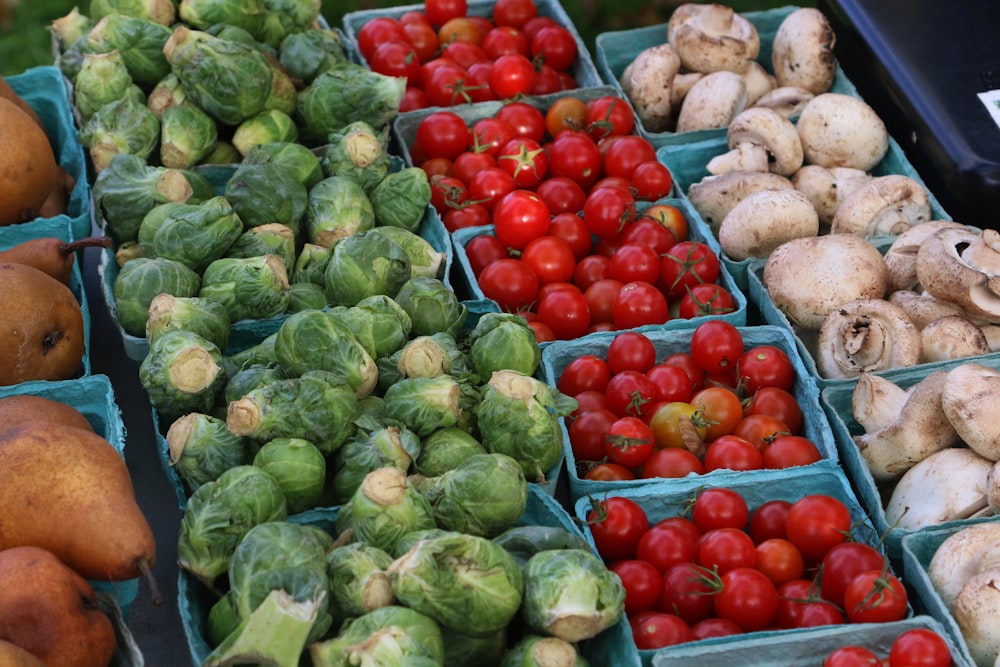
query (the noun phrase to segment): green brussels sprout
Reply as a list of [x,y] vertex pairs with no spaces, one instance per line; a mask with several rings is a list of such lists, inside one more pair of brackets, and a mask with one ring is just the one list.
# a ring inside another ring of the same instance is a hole
[[347,177],[333,176],[322,180],[308,191],[308,201],[304,216],[304,227],[309,242],[326,247],[331,247],[339,240],[374,228],[374,212],[368,199],[360,185]]
[[181,297],[196,296],[200,287],[200,278],[197,273],[185,265],[170,259],[141,257],[128,262],[123,266],[115,279],[112,290],[115,303],[115,312],[118,322],[127,334],[141,337],[145,335],[150,304],[157,295],[165,293]]
[[240,618],[236,611],[233,592],[229,590],[223,595],[211,606],[206,622],[206,637],[210,647],[217,647],[240,626]]
[[217,140],[211,152],[203,158],[201,164],[210,165],[239,163],[241,160],[241,156],[238,150],[229,141]]
[[347,328],[325,312],[316,310],[309,310],[291,314],[278,329],[275,344],[275,354],[280,364],[291,374],[300,374],[310,369],[320,369],[336,375],[360,398],[369,394],[375,386],[377,370],[373,359]]
[[72,44],[85,37],[93,25],[93,19],[88,15],[81,14],[78,7],[74,6],[68,13],[53,20],[49,26],[50,31],[56,39],[58,49],[64,51]]
[[494,538],[493,541],[511,552],[522,566],[534,555],[541,551],[557,549],[582,549],[590,552],[591,546],[582,535],[557,526],[527,525],[522,525],[510,528]]
[[[279,111],[283,114],[290,117],[295,114],[298,94],[298,90],[294,81],[280,66],[276,61],[269,59],[268,63],[271,68],[271,87],[263,106],[263,110]],[[298,126],[293,123],[295,130],[297,139]],[[286,131],[285,136],[289,136],[290,132]]]
[[388,137],[386,131],[377,132],[365,121],[357,120],[331,133],[321,159],[321,164],[327,177],[339,176],[349,178],[357,182],[366,194],[371,192],[379,182],[385,178],[389,171],[391,160],[388,150]]
[[429,205],[431,196],[431,188],[426,171],[419,167],[409,167],[389,174],[370,191],[370,198],[375,214],[376,223],[381,226],[402,228],[415,233],[419,228]]
[[223,360],[227,376],[232,377],[241,370],[247,369],[254,365],[271,366],[279,366],[274,349],[276,338],[276,332],[267,336],[257,343],[227,356]]
[[193,193],[191,198],[185,203],[202,203],[211,199],[219,194],[216,189],[211,180],[202,172],[192,168],[186,168],[180,170],[192,186]]
[[303,438],[274,438],[261,446],[253,458],[253,464],[262,468],[276,479],[285,493],[288,511],[291,515],[315,507],[323,491],[326,475],[326,459],[318,447]]
[[321,6],[320,0],[265,0],[265,14],[259,34],[259,39],[277,49],[287,35],[308,29],[319,17]]
[[145,159],[132,154],[119,154],[112,158],[107,167],[96,176],[92,190],[96,210],[104,220],[105,230],[118,244],[137,239],[139,227],[145,215],[157,205],[166,202],[186,202],[194,195],[194,188],[183,172],[159,166],[149,165]]
[[406,253],[410,261],[411,269],[411,277],[421,276],[435,278],[441,278],[443,274],[447,257],[446,253],[435,249],[429,241],[415,233],[399,227],[391,227],[383,226],[374,228],[373,231],[385,236],[400,245]]
[[168,331],[185,330],[196,333],[214,344],[221,350],[225,350],[228,344],[231,328],[231,323],[227,312],[218,302],[194,297],[179,297],[166,293],[160,293],[150,302],[146,330],[146,337],[149,344]]
[[462,424],[463,412],[470,408],[461,383],[450,375],[440,375],[433,377],[404,378],[389,387],[384,394],[386,406],[386,417],[402,424],[422,438],[426,437],[435,430]]
[[456,293],[439,279],[421,276],[408,279],[396,292],[395,299],[411,317],[413,324],[412,331],[414,335],[430,335],[440,332],[447,333],[454,337],[459,334],[467,314],[467,308],[459,299]]
[[189,499],[182,517],[178,542],[178,565],[211,588],[217,578],[228,571],[233,552],[246,534],[256,525],[272,521],[283,521],[287,515],[286,501],[280,485],[262,469],[251,465],[241,465],[229,469],[218,478],[200,486]]
[[518,371],[526,375],[534,375],[541,360],[541,350],[534,332],[522,316],[511,313],[497,313],[487,312],[482,315],[469,335],[469,359],[474,370],[481,378],[488,379],[496,371],[507,369]]
[[186,95],[178,77],[171,72],[158,81],[147,96],[146,103],[151,112],[162,122],[163,113],[168,109],[186,104]]
[[179,18],[184,22],[201,30],[206,30],[217,24],[223,24],[240,28],[255,36],[259,33],[264,17],[266,9],[264,0],[181,0],[178,11]]
[[329,315],[347,327],[372,358],[376,359],[393,353],[407,343],[411,327],[410,318],[395,301],[385,295],[374,295],[360,300],[357,305],[348,307],[341,306],[335,307],[328,311]]
[[113,50],[108,52],[83,54],[81,66],[74,82],[73,101],[84,123],[103,106],[122,98],[133,83],[120,51]]
[[[262,110],[271,90],[272,70],[264,54],[252,47],[233,41],[215,37],[206,32],[178,26],[164,46],[163,51],[172,71],[181,81],[187,97],[213,117],[226,124],[234,126]],[[246,7],[247,3],[207,1],[205,4]],[[181,2],[181,12],[183,17],[185,3]]]
[[486,538],[460,533],[452,533],[418,541],[407,553],[395,560],[387,570],[395,596],[400,603],[427,615],[448,629],[473,636],[490,636],[513,621],[521,606],[524,582],[520,566],[510,553]]
[[222,355],[217,346],[198,335],[188,331],[179,330],[165,333],[150,344],[148,353],[139,365],[139,380],[149,396],[151,404],[165,420],[171,421],[188,412],[209,412],[222,392],[226,377],[222,367]]
[[289,227],[280,223],[267,223],[262,225],[251,227],[242,233],[227,250],[226,256],[237,258],[247,258],[261,255],[270,254],[280,257],[285,264],[287,272],[291,273],[295,262],[295,247],[296,243],[295,232]]
[[524,567],[524,597],[521,615],[527,626],[535,632],[556,637],[567,642],[579,642],[593,637],[618,622],[624,614],[625,590],[620,578],[608,569],[601,559],[588,550],[576,549],[543,550],[530,558]]
[[267,364],[252,364],[229,375],[223,394],[224,403],[227,405],[242,398],[257,388],[273,382],[289,379],[279,367]]
[[563,433],[557,418],[567,415],[577,407],[576,400],[532,377],[513,370],[495,371],[483,390],[477,413],[477,422],[482,442],[488,451],[508,454],[520,463],[527,479],[534,482],[546,481],[545,474],[559,462],[562,455]]
[[473,435],[458,427],[444,427],[436,430],[423,439],[419,453],[413,463],[413,472],[425,477],[435,477],[443,474],[459,466],[465,461],[474,455],[487,453],[486,449]]
[[337,64],[348,60],[347,51],[340,33],[332,29],[315,28],[289,34],[279,44],[279,61],[289,75],[308,84],[318,75]]
[[446,628],[441,629],[445,652],[444,664],[450,667],[497,667],[506,651],[508,642],[507,633],[507,628],[503,628],[483,637],[473,637],[466,634],[461,634]]
[[332,616],[344,619],[361,616],[376,609],[390,605],[395,602],[388,576],[385,572],[393,560],[392,556],[379,548],[360,542],[335,547],[327,555],[327,571],[329,578],[330,604]]
[[115,252],[115,259],[116,263],[120,268],[129,261],[143,257],[141,246],[137,241],[127,241],[119,245]]
[[336,636],[309,647],[310,656],[315,667],[350,667],[354,665],[405,665],[409,667],[439,667],[444,664],[444,650],[440,628],[436,622],[424,614],[400,605],[391,604],[379,608],[347,621]]
[[256,49],[266,54],[273,55],[273,50],[267,45],[259,41],[253,34],[243,27],[229,23],[217,23],[204,29],[208,33],[213,36],[218,38],[237,42]]
[[161,115],[160,150],[160,161],[165,167],[184,169],[189,168],[202,160],[212,151],[218,138],[216,121],[199,108],[191,105],[180,105],[166,108]]
[[145,104],[145,98],[140,99],[133,95],[126,95],[125,97],[100,107],[81,127],[79,134],[81,144],[87,148],[96,172],[100,172],[107,168],[114,157],[122,153],[135,155],[145,160],[149,158],[159,146],[160,123]]
[[133,81],[141,87],[152,87],[171,71],[163,52],[164,47],[171,34],[171,29],[165,25],[154,20],[120,13],[110,13],[99,20],[89,32],[87,38],[93,52],[107,52],[115,50],[120,52]]
[[324,289],[324,299],[325,297],[325,268],[331,252],[331,248],[307,242],[303,244],[296,258],[292,273],[292,283],[311,283],[319,286]]
[[358,119],[365,119],[375,130],[381,130],[398,114],[407,82],[404,77],[385,76],[355,63],[345,61],[336,63],[315,77],[311,82],[298,96],[297,113],[301,120],[300,130],[302,137],[319,142],[325,141],[332,132]]
[[384,415],[384,401],[381,396],[371,394],[359,400],[358,420],[367,419],[372,419],[381,420]]
[[[325,269],[325,287],[329,302],[334,305],[353,306],[365,298],[375,295],[395,296],[409,279],[411,270],[409,259],[404,250],[396,243],[385,236],[369,231],[361,231],[335,242]],[[409,313],[412,321],[413,314]]]
[[315,310],[324,308],[327,304],[326,294],[324,289],[320,286],[313,283],[304,282],[297,283],[292,282],[290,286],[289,291],[289,301],[285,312],[289,314],[300,312],[306,310]]
[[460,348],[454,337],[447,333],[440,332],[430,335],[418,336],[410,340],[401,348],[397,357],[397,369],[401,377],[433,377],[444,374],[456,377],[468,377],[469,369],[464,352]]
[[84,34],[64,48],[58,61],[59,69],[69,81],[73,81],[76,77],[82,64],[84,54],[92,51],[89,45],[86,34]]
[[391,553],[394,559],[399,558],[406,554],[418,541],[456,534],[457,532],[435,527],[433,528],[423,529],[412,531],[403,536],[396,544],[395,548]]
[[433,512],[427,500],[418,493],[404,471],[388,466],[371,471],[364,478],[356,491],[338,514],[337,526],[340,533],[350,529],[354,541],[371,545],[390,553],[394,550],[396,542],[411,531],[436,527]]
[[[198,204],[176,203],[162,204],[149,213],[140,225],[139,240],[144,257],[173,259],[199,273],[206,273],[209,266],[224,256],[231,245],[239,238],[243,231],[243,223],[226,198],[217,196]],[[164,213],[162,217],[154,214],[160,211]],[[203,278],[202,289],[206,286]]]
[[556,637],[550,637],[538,635],[528,635],[521,638],[503,657],[499,667],[589,667],[589,662],[582,656],[578,654],[576,647],[572,644]]
[[249,462],[249,446],[246,439],[228,432],[225,421],[204,413],[193,412],[182,416],[172,422],[166,434],[170,464],[189,491],[194,491],[203,484],[216,479],[229,468]]
[[252,147],[244,157],[243,164],[279,163],[289,168],[296,173],[298,179],[308,191],[321,180],[325,177],[319,157],[304,145],[296,142],[279,141],[259,144]]
[[266,143],[277,142],[295,142],[298,135],[297,127],[291,117],[283,111],[275,109],[265,109],[241,122],[236,128],[233,134],[232,143],[244,157],[254,146]]
[[404,427],[377,424],[373,429],[360,428],[355,437],[338,450],[336,471],[333,477],[332,486],[334,496],[338,504],[344,504],[348,502],[369,472],[382,467],[393,466],[404,472],[408,471],[420,448],[420,439],[413,433]]
[[229,404],[226,421],[231,433],[261,441],[268,441],[278,438],[300,438],[311,442],[325,454],[331,454],[356,433],[357,398],[347,385],[335,374],[320,370],[311,370],[299,376],[264,384],[252,390],[241,398]]
[[176,8],[171,0],[91,0],[89,12],[90,18],[95,21],[99,20],[110,14],[115,13],[152,20],[165,26],[173,24],[176,17]]
[[232,174],[225,185],[225,195],[247,228],[273,223],[285,224],[298,236],[310,196],[294,170],[278,161],[269,163],[241,164]]
[[202,274],[202,284],[198,296],[217,300],[225,307],[233,322],[256,319],[264,319],[284,313],[287,307],[289,285],[284,261],[276,255],[262,255],[248,258],[232,258],[224,257],[211,262]]

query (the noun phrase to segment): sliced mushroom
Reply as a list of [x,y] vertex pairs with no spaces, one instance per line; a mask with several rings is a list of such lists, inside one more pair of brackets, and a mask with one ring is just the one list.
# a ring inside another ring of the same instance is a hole
[[714,3],[709,4],[685,3],[676,8],[669,19],[667,28],[668,42],[674,46],[680,56],[683,67],[687,70],[708,73],[726,70],[740,73],[749,61],[755,60],[759,54],[760,42],[757,30],[753,23],[737,13],[730,7]]
[[722,222],[718,234],[719,244],[728,257],[737,261],[766,257],[777,247],[793,239],[817,236],[819,223],[814,207],[804,195],[793,189],[757,191],[736,204]]
[[805,105],[814,97],[813,93],[802,88],[791,86],[777,86],[757,99],[754,105],[773,109],[787,118],[791,118],[800,114]]
[[817,346],[817,367],[822,377],[833,379],[848,379],[857,377],[863,371],[871,372],[912,366],[920,363],[922,353],[920,332],[902,309],[883,299],[856,299],[840,305],[827,314],[819,330]]
[[835,33],[826,16],[817,8],[807,7],[795,10],[783,19],[774,38],[772,50],[772,66],[779,86],[794,86],[803,88],[817,95],[829,91],[833,84],[836,72],[836,59],[834,53]]
[[817,165],[804,165],[793,174],[791,178],[794,187],[807,196],[816,208],[821,225],[829,227],[837,210],[843,201],[859,188],[871,180],[871,176],[866,172],[852,168],[838,167],[828,168]]
[[888,300],[903,309],[918,328],[922,330],[930,323],[944,317],[962,314],[961,308],[952,303],[941,301],[926,293],[919,293],[913,290],[896,290],[889,293]]
[[829,167],[849,167],[869,172],[882,160],[888,150],[888,133],[884,123],[872,107],[862,100],[847,94],[828,92],[813,97],[803,108],[796,124],[803,147],[806,163]]
[[1000,322],[1000,231],[985,228],[979,235],[970,229],[940,229],[926,239],[917,253],[916,267],[918,280],[926,291],[939,299],[956,303],[970,316],[994,323]]
[[632,104],[644,128],[651,132],[661,132],[669,129],[673,121],[672,91],[674,79],[680,67],[680,60],[675,50],[668,44],[661,44],[643,50],[626,67],[619,80],[622,89]]
[[932,220],[925,223],[912,226],[900,233],[885,253],[885,258],[890,274],[890,291],[899,290],[916,290],[920,288],[916,270],[916,262],[918,250],[926,239],[938,230],[945,228],[965,228],[978,234],[976,229],[954,221],[938,220]]
[[707,166],[708,173],[717,174],[732,171],[770,171],[785,176],[793,175],[802,165],[803,157],[802,147],[795,126],[787,119],[773,110],[763,107],[750,107],[739,114],[728,125],[727,136],[728,152],[711,159]]
[[909,228],[929,221],[932,215],[927,190],[915,179],[898,173],[876,177],[846,198],[838,208],[831,223],[831,233],[848,233],[871,239],[887,235],[897,235]]
[[747,92],[745,82],[739,74],[729,71],[719,71],[705,75],[694,84],[684,98],[677,118],[676,132],[686,132],[703,129],[710,129],[727,127],[734,117],[746,108]]
[[990,352],[989,342],[981,329],[963,315],[949,315],[937,319],[925,325],[921,330],[921,344],[924,362],[930,362],[960,359],[982,355]]
[[788,178],[765,171],[756,172],[733,172],[717,175],[710,175],[691,185],[688,189],[687,195],[692,205],[704,221],[712,230],[717,235],[723,219],[736,204],[750,194],[763,190],[792,189],[792,183]]

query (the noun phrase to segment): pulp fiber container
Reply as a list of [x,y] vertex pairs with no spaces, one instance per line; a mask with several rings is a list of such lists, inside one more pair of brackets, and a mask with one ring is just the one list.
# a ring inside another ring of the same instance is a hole
[[[758,345],[773,345],[785,351],[795,366],[796,378],[791,391],[804,413],[802,435],[814,443],[823,457],[819,462],[783,471],[777,470],[744,471],[718,470],[701,475],[691,475],[678,479],[644,479],[613,481],[588,481],[581,472],[581,464],[573,454],[565,419],[561,419],[564,433],[564,445],[571,500],[622,492],[639,492],[645,488],[656,488],[667,492],[674,484],[679,490],[694,485],[724,485],[736,480],[772,480],[803,474],[814,469],[834,469],[839,471],[837,448],[829,423],[819,401],[818,389],[799,359],[790,335],[786,330],[777,327],[762,325],[739,328],[746,350]],[[606,358],[608,348],[617,332],[602,332],[577,341],[553,341],[542,352],[542,370],[545,381],[555,387],[563,371],[574,359],[586,355]],[[688,351],[693,329],[680,329],[643,332],[656,346],[658,362],[673,353]]]
[[[877,534],[863,509],[857,500],[847,478],[839,468],[829,466],[818,468],[812,467],[794,471],[766,471],[760,474],[738,474],[707,485],[697,477],[666,481],[652,481],[643,487],[614,489],[575,499],[573,506],[576,518],[583,523],[585,536],[593,543],[593,535],[586,521],[593,502],[616,496],[631,499],[643,508],[651,525],[665,518],[686,515],[690,504],[704,488],[715,486],[725,487],[737,492],[744,498],[751,513],[766,501],[779,500],[794,502],[808,495],[823,494],[837,498],[849,509],[852,519],[852,536],[854,540],[866,543],[882,551]],[[790,629],[760,631],[703,640],[696,643],[677,645],[656,650],[638,650],[644,666],[654,665],[654,658],[659,659],[661,665],[672,664],[673,651],[701,649],[722,652],[734,649],[748,650],[763,641],[796,637],[805,630]],[[855,629],[865,625],[850,625]]]
[[79,141],[71,104],[67,96],[67,91],[61,71],[53,66],[38,66],[26,70],[20,74],[4,77],[11,88],[33,108],[41,119],[53,150],[56,161],[75,181],[67,203],[67,212],[49,219],[37,218],[33,222],[21,223],[30,228],[45,220],[57,221],[61,224],[70,226],[72,240],[90,235],[92,227],[90,188],[87,175],[87,165],[83,148]]
[[128,620],[114,597],[102,591],[97,591],[98,608],[111,619],[115,634],[116,642],[116,649],[108,667],[142,667],[146,664],[140,648],[136,642],[128,625]]
[[[192,661],[197,665],[202,664],[211,650],[206,637],[207,616],[216,597],[194,577],[181,569],[178,582],[178,598],[181,617]],[[580,642],[578,646],[581,653],[593,665],[614,665],[618,667],[640,667],[639,657],[631,637],[631,631],[624,616],[617,624],[591,639]],[[525,513],[514,525],[519,526],[543,526],[564,529],[576,535],[582,534],[576,523],[563,507],[547,494],[530,485]],[[335,522],[338,511],[337,507],[294,517],[290,521],[317,526],[336,536]]]
[[[911,534],[918,534],[938,526],[933,526],[912,530],[890,525],[885,513],[885,509],[896,483],[876,481],[872,475],[852,437],[866,433],[853,416],[852,397],[856,381],[821,387],[821,403],[828,416],[842,465],[855,488],[876,529],[884,536],[887,553],[894,559],[901,558],[903,541]],[[950,370],[968,359],[924,365],[929,368],[900,369],[880,374],[905,389],[915,385],[933,372]],[[938,525],[944,528],[957,529],[977,519],[951,520]],[[989,367],[1000,369],[1000,358],[990,354]],[[984,364],[983,357],[971,360]]]

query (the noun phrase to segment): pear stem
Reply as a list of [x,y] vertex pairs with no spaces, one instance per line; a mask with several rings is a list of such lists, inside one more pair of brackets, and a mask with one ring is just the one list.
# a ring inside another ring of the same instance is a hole
[[150,588],[151,602],[154,606],[161,606],[164,601],[159,589],[148,558],[139,558],[136,563],[137,567],[143,576]]

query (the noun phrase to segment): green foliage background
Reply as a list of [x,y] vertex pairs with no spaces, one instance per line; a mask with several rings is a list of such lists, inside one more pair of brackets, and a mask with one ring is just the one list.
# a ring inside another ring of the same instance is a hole
[[[48,27],[52,20],[66,14],[76,5],[86,14],[89,4],[67,0],[20,0],[14,10],[14,19],[9,25],[0,25],[0,75],[18,74],[33,66],[53,64]],[[587,45],[593,50],[594,38],[601,32],[625,29],[665,22],[681,0],[564,0],[563,5]],[[384,8],[414,3],[388,0],[324,0],[322,14],[332,26],[339,27],[345,12]],[[732,0],[726,4],[739,11],[761,10],[791,4],[781,0]],[[13,0],[0,0],[1,6]],[[814,1],[796,4],[814,5]]]

